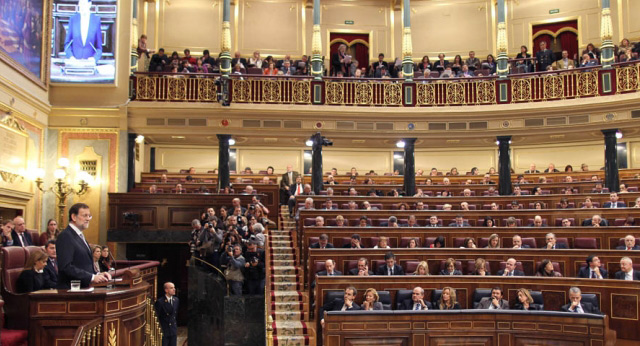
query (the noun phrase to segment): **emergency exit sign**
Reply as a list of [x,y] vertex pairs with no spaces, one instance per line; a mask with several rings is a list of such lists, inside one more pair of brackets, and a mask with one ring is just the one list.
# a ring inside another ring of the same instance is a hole
[[560,12],[559,9],[551,9],[550,11],[549,9],[549,14],[556,14]]
[[352,20],[345,20],[345,25],[354,25],[354,21]]

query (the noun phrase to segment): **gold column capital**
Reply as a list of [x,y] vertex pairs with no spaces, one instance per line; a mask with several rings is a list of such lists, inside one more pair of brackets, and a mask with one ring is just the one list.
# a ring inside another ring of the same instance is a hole
[[412,45],[411,28],[409,27],[404,27],[403,32],[402,48],[402,52],[403,58],[406,57],[411,57],[412,55]]
[[603,8],[601,12],[601,31],[600,33],[602,41],[609,40],[613,39],[612,38],[613,32],[613,27],[611,19],[610,10],[610,8]]
[[312,44],[312,54],[315,55],[322,55],[321,33],[321,28],[319,24],[315,24],[313,27]]
[[226,21],[222,23],[222,30],[221,51],[223,52],[231,52],[231,41],[230,22]]
[[499,53],[501,52],[506,53],[507,51],[507,32],[506,23],[504,22],[500,22],[498,23],[497,44],[497,49]]

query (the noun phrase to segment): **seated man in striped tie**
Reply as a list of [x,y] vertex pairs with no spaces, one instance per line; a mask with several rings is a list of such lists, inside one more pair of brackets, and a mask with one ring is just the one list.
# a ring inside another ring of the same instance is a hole
[[569,291],[569,298],[572,303],[564,305],[561,309],[565,312],[582,313],[602,314],[597,307],[590,303],[586,302],[581,302],[582,297],[581,294],[581,290],[577,287],[571,287]]
[[505,265],[505,269],[499,270],[497,273],[498,276],[525,276],[524,272],[520,271],[521,270],[516,269],[517,262],[515,258],[510,258],[506,261]]
[[432,303],[424,301],[424,289],[418,286],[414,288],[412,294],[412,298],[404,300],[401,304],[400,309],[402,310],[406,310],[421,311],[428,310],[432,308]]
[[578,278],[586,278],[599,279],[608,278],[608,274],[607,270],[601,267],[601,262],[598,256],[589,255],[586,260],[587,266],[580,268],[578,275]]

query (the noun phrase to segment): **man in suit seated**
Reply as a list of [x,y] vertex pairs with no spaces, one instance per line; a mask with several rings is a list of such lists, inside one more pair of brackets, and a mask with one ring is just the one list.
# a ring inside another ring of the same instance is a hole
[[544,223],[542,217],[539,215],[535,215],[532,223],[527,226],[529,227],[533,227],[538,228],[543,227],[547,227],[548,225]]
[[608,222],[606,219],[602,219],[600,215],[594,215],[591,219],[587,219],[582,222],[582,226],[605,227],[608,226]]
[[406,310],[421,311],[428,310],[432,309],[432,303],[424,301],[424,289],[418,286],[414,288],[412,294],[412,298],[404,300],[401,304],[400,310]]
[[536,167],[535,163],[531,163],[530,166],[529,170],[524,171],[525,174],[536,174],[540,173],[540,171],[536,169]]
[[569,58],[569,54],[567,50],[563,50],[562,53],[562,57],[561,59],[554,62],[553,66],[554,70],[566,70],[575,68],[575,64],[574,60]]
[[481,299],[476,309],[502,310],[509,310],[509,304],[507,300],[503,299],[502,288],[498,287],[494,287],[491,291],[491,297],[485,297]]
[[530,246],[522,243],[522,239],[521,236],[517,235],[514,235],[512,238],[513,248],[516,249],[521,249],[530,248]]
[[634,281],[640,281],[640,271],[633,270],[633,265],[632,260],[628,257],[623,257],[620,261],[621,270],[615,273],[615,279],[621,280]]
[[608,278],[608,273],[606,269],[599,267],[601,266],[601,262],[598,257],[594,255],[589,255],[586,260],[587,266],[580,268],[578,275],[578,278],[584,278],[601,279]]
[[610,195],[610,202],[605,202],[603,208],[625,208],[626,206],[625,202],[619,201],[619,197],[617,193],[615,192],[611,192]]
[[[296,221],[299,220],[299,215],[301,210],[315,210],[313,198],[309,197],[305,199],[305,205],[297,209],[295,215],[295,219]],[[295,204],[295,199],[296,198],[292,199],[294,206]]]
[[324,249],[327,248],[334,248],[334,246],[333,244],[328,242],[328,235],[326,234],[321,234],[318,242],[311,245],[310,248]]
[[464,219],[462,215],[457,215],[455,219],[455,222],[450,223],[448,226],[449,227],[470,227],[470,225],[468,222],[464,221]]
[[517,261],[513,258],[509,258],[506,262],[505,267],[505,269],[499,270],[496,275],[499,276],[525,276],[524,272],[520,271],[521,270],[516,269],[516,265]]
[[47,263],[44,269],[44,274],[45,280],[49,281],[49,287],[53,288],[57,287],[58,275],[58,268],[56,260],[56,244],[55,240],[50,240],[46,242],[45,251],[48,256]]
[[602,314],[597,307],[590,303],[586,302],[581,302],[581,290],[577,287],[571,287],[569,291],[569,298],[572,303],[562,306],[561,310],[565,312],[582,313]]
[[26,231],[25,222],[24,218],[20,216],[16,216],[13,220],[14,228],[11,232],[11,240],[6,240],[2,246],[19,246],[23,247],[35,245],[34,244],[30,234]]
[[383,275],[387,276],[394,275],[405,275],[403,268],[395,263],[395,255],[390,251],[385,254],[385,260],[386,264],[382,265],[378,268],[377,267],[376,275]]
[[556,237],[554,233],[548,233],[545,238],[546,238],[546,244],[545,248],[548,249],[567,249],[567,248],[566,244],[562,243],[557,243],[557,241]]
[[336,262],[331,259],[327,259],[325,262],[325,270],[320,271],[315,274],[318,276],[340,276],[344,274],[341,271],[335,270],[335,263]]
[[373,271],[369,270],[368,264],[368,260],[363,257],[359,259],[357,263],[357,267],[352,269],[349,271],[349,275],[365,276],[369,276],[374,275]]
[[640,250],[640,245],[636,245],[636,240],[634,236],[632,235],[627,235],[624,239],[624,241],[625,245],[622,245],[615,248],[618,250]]
[[320,322],[323,329],[325,325],[324,318],[324,311],[350,311],[361,310],[361,308],[354,300],[357,294],[357,291],[355,287],[350,286],[345,289],[343,298],[335,298],[333,301],[327,302],[320,308],[319,314],[321,319]]
[[429,217],[429,224],[428,222],[427,227],[439,227],[439,221],[437,216],[433,215]]
[[350,243],[343,245],[343,248],[359,249],[364,248],[361,243],[361,239],[359,235],[360,234],[353,234],[351,237]]
[[320,216],[317,216],[315,219],[315,226],[318,227],[323,227],[324,225],[324,217]]

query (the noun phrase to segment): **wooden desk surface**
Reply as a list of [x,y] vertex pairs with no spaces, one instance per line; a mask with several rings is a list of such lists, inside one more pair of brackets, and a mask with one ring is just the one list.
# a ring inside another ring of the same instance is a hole
[[[599,301],[600,311],[609,316],[611,329],[615,329],[618,338],[640,340],[640,328],[638,328],[640,293],[640,281],[601,280],[566,278],[514,277],[507,278],[491,276],[486,277],[472,276],[383,276],[365,277],[343,276],[317,277],[316,285],[315,316],[318,316],[319,308],[323,305],[326,291],[342,291],[348,286],[354,286],[358,291],[356,303],[362,302],[364,292],[368,288],[374,288],[379,291],[385,290],[390,292],[394,306],[396,301],[396,293],[402,289],[412,289],[417,286],[425,288],[425,300],[431,301],[431,294],[434,289],[441,289],[447,285],[456,289],[457,299],[463,309],[473,306],[473,292],[477,289],[489,289],[499,285],[503,290],[503,297],[509,301],[511,306],[515,304],[517,297],[517,289],[524,288],[542,292],[545,310],[554,311],[559,311],[561,306],[568,303],[568,289],[573,286],[580,287],[583,293],[595,293]],[[319,318],[315,317],[316,322],[319,327]]]

